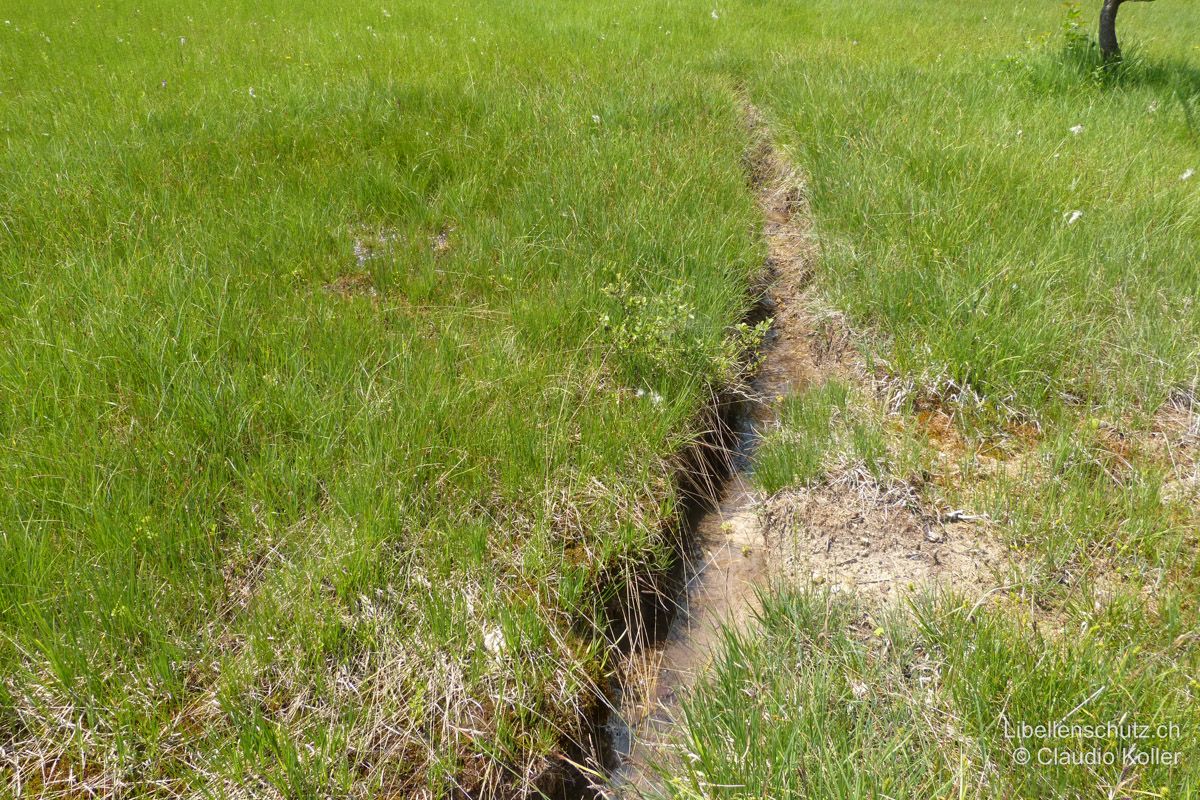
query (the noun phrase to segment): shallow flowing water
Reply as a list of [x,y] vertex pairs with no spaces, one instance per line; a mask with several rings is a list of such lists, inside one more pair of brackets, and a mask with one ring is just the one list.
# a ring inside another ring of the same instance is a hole
[[[652,791],[658,784],[660,770],[670,764],[676,749],[681,697],[705,673],[719,649],[722,626],[747,623],[757,609],[757,593],[768,581],[767,546],[757,512],[758,496],[751,482],[750,465],[753,452],[764,431],[776,424],[774,399],[790,391],[793,374],[782,357],[779,329],[774,330],[761,350],[764,362],[751,386],[751,392],[732,419],[731,473],[719,489],[717,500],[694,517],[685,535],[686,546],[679,589],[669,609],[671,617],[665,636],[634,654],[617,709],[608,722],[614,752],[610,788],[617,797],[635,797]],[[765,312],[771,314],[769,300]]]

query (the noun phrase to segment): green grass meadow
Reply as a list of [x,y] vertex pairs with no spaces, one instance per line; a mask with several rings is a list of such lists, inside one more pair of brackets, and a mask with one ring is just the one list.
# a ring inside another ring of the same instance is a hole
[[[822,247],[816,286],[862,333],[866,359],[891,381],[954,406],[969,477],[973,453],[1014,447],[1013,426],[1036,427],[1026,472],[929,485],[930,497],[989,512],[1013,549],[1034,566],[1024,580],[1064,634],[1045,636],[1022,614],[968,614],[951,599],[916,601],[863,639],[854,605],[788,589],[767,607],[759,632],[732,632],[717,670],[689,707],[692,765],[669,788],[678,797],[1098,797],[1178,797],[1200,790],[1196,485],[1178,492],[1179,463],[1133,447],[1119,472],[1108,468],[1107,430],[1147,436],[1163,403],[1195,402],[1200,348],[1200,173],[1200,95],[1200,17],[1186,0],[1127,4],[1121,15],[1127,62],[1102,70],[1087,42],[1098,4],[885,1],[441,2],[0,2],[0,794],[15,797],[508,797],[534,794],[615,658],[603,634],[606,610],[632,577],[665,564],[678,503],[673,459],[694,437],[712,391],[734,379],[751,337],[741,328],[766,251],[744,165],[743,96],[764,110],[777,141],[805,172]],[[760,481],[769,492],[820,481],[833,448],[902,480],[923,469],[912,400],[888,421],[834,389],[789,400],[784,431],[762,451]],[[1020,770],[996,727],[1001,710],[1030,722],[1066,712],[1103,682],[1112,687],[1089,711],[1180,723],[1186,762],[1175,770]],[[914,663],[938,675],[913,689]],[[741,701],[752,684],[768,710]],[[920,729],[952,719],[953,735]]]

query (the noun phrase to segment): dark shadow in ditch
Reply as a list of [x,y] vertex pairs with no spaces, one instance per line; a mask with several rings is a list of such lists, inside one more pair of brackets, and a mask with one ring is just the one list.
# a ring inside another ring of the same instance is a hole
[[[730,478],[746,468],[760,436],[756,422],[761,405],[750,374],[748,384],[715,393],[702,413],[701,434],[680,455],[675,477],[681,511],[668,537],[672,551],[668,569],[642,573],[606,608],[605,637],[622,657],[663,644],[682,608],[686,608],[688,582],[702,560],[697,533],[699,522],[716,508]],[[610,676],[585,714],[582,727],[584,742],[566,742],[561,765],[538,790],[552,800],[595,800],[613,796],[607,790],[607,778],[621,767],[622,738],[630,734],[616,710],[620,708],[624,689],[620,675]],[[765,287],[755,286],[755,302],[743,320],[752,327],[774,316]],[[772,328],[756,351],[745,354],[747,372],[773,344],[778,333]]]

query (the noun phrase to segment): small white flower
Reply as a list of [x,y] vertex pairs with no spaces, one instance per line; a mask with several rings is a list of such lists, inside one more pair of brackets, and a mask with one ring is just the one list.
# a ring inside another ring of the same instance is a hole
[[1071,133],[1077,136],[1084,132],[1084,126],[1081,124],[1077,124],[1069,129]]
[[257,96],[253,87],[249,87],[248,92],[249,96],[253,98]]
[[182,45],[186,44],[186,38],[181,36],[180,38],[179,36],[179,44]]
[[1084,212],[1081,210],[1075,210],[1068,212],[1063,215],[1067,225],[1073,225],[1082,217]]
[[1016,133],[1017,138],[1021,138],[1023,135],[1023,129],[1018,129]]
[[1192,178],[1195,174],[1195,170],[1193,168],[1189,168],[1181,174],[1180,179],[1182,181],[1186,181]]
[[713,20],[717,20],[719,19],[719,15],[717,9],[713,9],[711,12],[711,16]]
[[591,118],[594,123],[596,124],[600,124],[601,122],[601,118],[599,115],[593,114]]
[[484,645],[487,650],[494,655],[499,655],[505,648],[505,641],[502,630],[496,627],[484,630]]
[[658,405],[662,403],[663,399],[662,395],[656,392],[653,392],[650,397],[652,404]]

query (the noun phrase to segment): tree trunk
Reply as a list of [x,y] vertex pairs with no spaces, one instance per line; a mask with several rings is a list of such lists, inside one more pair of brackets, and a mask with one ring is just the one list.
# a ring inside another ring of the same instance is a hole
[[1116,21],[1119,7],[1124,0],[1104,0],[1100,15],[1099,43],[1102,59],[1106,62],[1114,62],[1122,58],[1116,32]]

